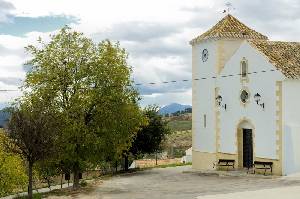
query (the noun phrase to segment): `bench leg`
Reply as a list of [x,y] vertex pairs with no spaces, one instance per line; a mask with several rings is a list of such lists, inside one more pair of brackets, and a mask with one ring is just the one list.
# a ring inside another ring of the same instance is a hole
[[271,175],[272,173],[272,165],[271,167]]

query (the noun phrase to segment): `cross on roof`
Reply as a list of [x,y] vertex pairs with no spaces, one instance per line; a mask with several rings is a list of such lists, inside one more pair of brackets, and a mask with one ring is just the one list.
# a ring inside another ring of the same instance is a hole
[[232,4],[231,2],[228,2],[224,5],[228,8],[224,10],[223,13],[230,14],[230,11],[235,9]]

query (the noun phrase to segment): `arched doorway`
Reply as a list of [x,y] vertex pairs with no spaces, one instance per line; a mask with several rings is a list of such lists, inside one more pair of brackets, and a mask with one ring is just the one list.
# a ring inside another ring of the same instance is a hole
[[251,168],[253,164],[253,133],[254,127],[251,122],[248,121],[248,120],[244,120],[239,123],[237,128],[238,156],[238,164],[239,168]]

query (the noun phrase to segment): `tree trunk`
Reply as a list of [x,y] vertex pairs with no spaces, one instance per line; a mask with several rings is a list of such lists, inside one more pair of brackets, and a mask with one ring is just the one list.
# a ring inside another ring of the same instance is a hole
[[61,175],[61,190],[63,187],[63,172]]
[[118,162],[116,160],[115,165],[115,171],[117,174],[118,171],[118,167],[117,169],[118,165]]
[[33,173],[32,175],[33,162],[31,161],[27,162],[29,163],[28,166],[28,179],[29,177],[28,181],[29,179],[28,184],[28,198],[31,199],[33,198]]
[[157,152],[155,152],[155,156],[156,166],[157,164]]
[[128,159],[128,155],[125,155],[125,162],[124,160],[125,164],[124,162],[125,166],[124,164],[125,171],[128,171],[129,169],[128,165],[129,167],[128,162],[129,162]]
[[80,187],[79,182],[79,176],[80,170],[79,172],[79,167],[78,163],[75,163],[74,167],[73,168],[73,189],[75,189],[75,190],[79,188]]

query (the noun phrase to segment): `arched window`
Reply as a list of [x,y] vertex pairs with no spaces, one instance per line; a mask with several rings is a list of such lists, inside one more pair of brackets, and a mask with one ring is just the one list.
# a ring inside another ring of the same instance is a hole
[[241,77],[243,78],[247,78],[248,70],[248,64],[246,59],[244,57],[243,60],[241,62]]

